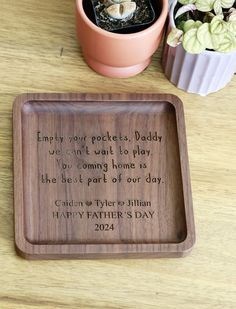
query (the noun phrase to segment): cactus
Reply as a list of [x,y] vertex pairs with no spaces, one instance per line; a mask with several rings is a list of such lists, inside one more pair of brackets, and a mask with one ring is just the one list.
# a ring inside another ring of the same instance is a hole
[[166,42],[171,46],[175,47],[182,43],[184,49],[191,54],[198,54],[206,50],[213,50],[218,52],[227,53],[236,50],[236,9],[234,6],[235,0],[178,0],[177,12],[175,10],[175,20],[176,28],[173,28],[169,34]]

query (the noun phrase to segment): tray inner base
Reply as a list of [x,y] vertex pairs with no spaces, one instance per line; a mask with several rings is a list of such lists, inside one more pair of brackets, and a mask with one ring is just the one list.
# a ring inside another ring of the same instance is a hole
[[25,237],[31,244],[104,244],[181,243],[186,237],[186,226],[178,139],[175,108],[168,102],[56,102],[28,101],[24,105],[22,110],[23,182]]

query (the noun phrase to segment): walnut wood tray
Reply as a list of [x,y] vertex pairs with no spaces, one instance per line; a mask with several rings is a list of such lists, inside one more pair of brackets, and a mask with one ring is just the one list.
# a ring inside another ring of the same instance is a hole
[[16,100],[14,106],[14,174],[15,240],[18,253],[24,257],[33,259],[92,258],[117,258],[180,257],[189,252],[195,242],[195,234],[185,128],[182,102],[177,97],[170,95],[140,94],[33,94],[20,96]]

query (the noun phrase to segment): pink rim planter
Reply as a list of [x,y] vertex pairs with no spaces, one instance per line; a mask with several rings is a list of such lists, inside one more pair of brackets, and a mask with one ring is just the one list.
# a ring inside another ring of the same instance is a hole
[[84,10],[83,1],[89,1],[87,0],[76,0],[76,9],[77,31],[78,37],[83,53],[85,60],[92,69],[101,74],[110,77],[115,77],[124,78],[136,75],[145,69],[150,64],[152,55],[154,54],[158,47],[162,38],[165,23],[168,12],[168,0],[155,0],[159,3],[161,12],[159,17],[153,25],[142,31],[130,34],[119,34],[106,31],[95,25],[87,16]]
[[[183,90],[190,93],[195,93],[204,96],[217,91],[225,87],[231,80],[236,70],[236,51],[229,53],[221,53],[213,51],[205,51],[199,54],[188,54],[183,48],[181,44],[174,48],[165,43],[162,61],[165,75],[174,85]],[[177,0],[172,4],[169,14],[169,30],[175,26],[174,17],[174,10],[177,3]]]

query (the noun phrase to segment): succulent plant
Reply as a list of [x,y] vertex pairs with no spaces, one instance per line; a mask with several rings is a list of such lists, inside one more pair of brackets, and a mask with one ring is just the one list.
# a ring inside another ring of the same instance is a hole
[[173,27],[167,38],[167,43],[171,46],[175,47],[182,43],[184,49],[188,52],[194,54],[198,54],[206,50],[212,50],[224,53],[231,52],[236,49],[236,9],[234,6],[235,0],[178,0],[174,13],[174,16],[176,28]]
[[116,19],[125,19],[131,17],[133,17],[132,16],[136,9],[136,5],[135,1],[127,0],[101,0],[102,3],[107,7],[106,10],[107,13],[111,18]]

